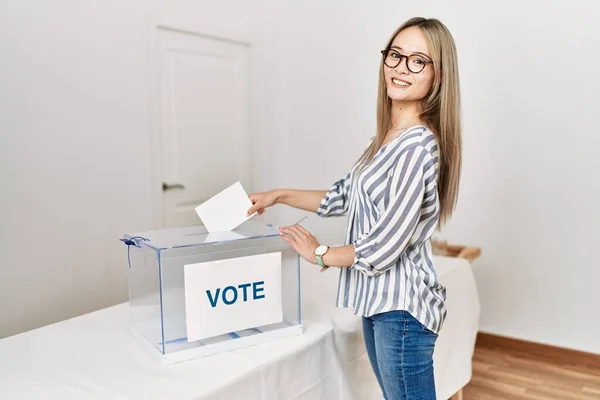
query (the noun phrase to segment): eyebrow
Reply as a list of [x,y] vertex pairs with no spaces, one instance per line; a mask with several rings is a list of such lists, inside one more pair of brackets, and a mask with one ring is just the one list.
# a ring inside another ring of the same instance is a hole
[[[424,53],[420,52],[415,52],[411,54],[414,54],[421,55],[429,59],[431,59],[431,57]],[[394,49],[404,50],[401,47],[397,46],[391,46],[390,49]]]

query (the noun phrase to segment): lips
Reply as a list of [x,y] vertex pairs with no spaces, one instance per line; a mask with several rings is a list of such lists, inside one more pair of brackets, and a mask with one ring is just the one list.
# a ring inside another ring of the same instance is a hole
[[392,78],[392,81],[391,79],[393,86],[395,86],[401,88],[406,88],[412,85],[411,84],[411,83],[405,81],[397,78]]

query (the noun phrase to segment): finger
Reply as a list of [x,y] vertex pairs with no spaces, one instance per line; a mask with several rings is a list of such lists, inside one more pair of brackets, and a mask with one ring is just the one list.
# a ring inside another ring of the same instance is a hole
[[291,226],[287,226],[285,227],[280,227],[279,229],[280,233],[287,234],[285,235],[290,235],[292,233]]
[[296,225],[299,231],[308,236],[313,236],[312,234],[303,227],[299,225]]
[[294,225],[289,228],[299,237],[304,238],[306,236],[304,232],[303,232],[299,229],[298,225]]
[[290,229],[298,240],[302,240],[305,239],[305,234],[299,230],[298,230],[296,226],[291,226]]
[[294,231],[291,227],[289,228],[283,228],[282,231],[283,233],[292,238],[294,239],[292,240],[298,241],[300,238],[297,233],[298,232]]
[[296,243],[294,239],[292,237],[285,235],[281,235],[284,241],[285,241],[289,244],[297,251],[296,247]]
[[259,210],[263,208],[262,205],[257,202],[258,203],[256,203],[248,209],[247,214],[248,215],[250,215]]
[[289,230],[285,232],[285,235],[293,241],[296,242],[298,242],[300,239],[295,232]]

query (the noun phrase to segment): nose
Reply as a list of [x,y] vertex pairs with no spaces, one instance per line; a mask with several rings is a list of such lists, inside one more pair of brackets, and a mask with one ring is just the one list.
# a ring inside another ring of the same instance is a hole
[[399,63],[394,69],[397,72],[401,74],[409,74],[410,72],[407,65],[408,61],[408,58],[406,57],[402,57]]

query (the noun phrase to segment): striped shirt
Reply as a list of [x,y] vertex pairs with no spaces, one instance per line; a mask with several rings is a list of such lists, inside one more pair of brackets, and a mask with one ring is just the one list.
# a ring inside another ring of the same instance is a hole
[[348,215],[345,244],[354,244],[356,256],[352,268],[340,268],[337,301],[337,307],[353,307],[354,314],[368,317],[379,313],[396,310],[406,310],[432,332],[439,333],[447,312],[445,307],[446,289],[439,283],[434,265],[431,242],[439,217],[439,201],[437,189],[439,151],[435,137],[426,127],[418,125],[406,131],[381,148],[370,163],[359,172],[357,163],[345,177],[334,184],[321,201],[317,213],[321,217]]

